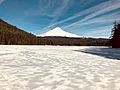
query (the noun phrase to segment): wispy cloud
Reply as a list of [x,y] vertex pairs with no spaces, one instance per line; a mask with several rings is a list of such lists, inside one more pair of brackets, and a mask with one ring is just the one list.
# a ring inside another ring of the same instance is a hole
[[0,4],[1,4],[6,0],[0,0]]
[[[110,33],[111,30],[107,28],[108,29],[101,29],[89,31],[88,33],[86,32],[84,36],[89,37],[102,38],[110,38],[111,31]],[[109,34],[107,36],[104,34]]]
[[[114,21],[119,20],[120,20],[120,10],[119,12],[120,6],[120,0],[106,0],[106,1],[94,6],[84,10],[84,9],[70,17],[67,18],[63,20],[58,22],[54,22],[50,25],[42,29],[42,31],[46,32],[47,30],[52,29],[50,28],[61,24],[63,24],[69,22],[72,20],[76,19],[80,17],[85,17],[80,20],[75,22],[68,25],[63,26],[62,28],[65,30],[79,30],[77,29],[81,30],[80,28],[84,26],[86,27],[88,25],[92,24],[96,24],[96,23],[100,25],[102,24],[106,24],[106,23],[110,25],[111,26],[110,23],[112,24]],[[100,29],[96,27],[96,30],[93,29],[95,28],[91,28],[91,30],[89,32],[90,35],[94,35],[93,34],[95,35],[95,33],[99,33],[110,32],[111,28],[110,30],[111,27],[109,28],[107,28],[99,30]],[[89,0],[88,5],[90,2]],[[86,18],[85,16],[86,14]],[[115,11],[116,10],[118,11]],[[110,13],[111,12],[113,13]],[[95,31],[92,31],[93,30]]]
[[[59,24],[70,21],[71,20],[72,20],[81,16],[83,16],[87,14],[95,12],[102,9],[100,8],[103,7],[104,8],[110,5],[107,5],[111,2],[109,1],[102,3],[98,5],[92,7],[84,10],[78,13],[77,13],[74,15],[65,19],[54,24],[55,25]],[[90,1],[89,0],[89,2],[90,2]]]
[[62,13],[63,12],[70,6],[67,6],[71,4],[70,3],[74,0],[62,0],[58,2],[57,0],[39,0],[37,4],[37,8],[26,11],[25,14],[31,16],[48,16],[53,18],[56,17],[60,16]]
[[[67,22],[71,20],[75,20],[73,19],[77,18],[81,16],[85,16],[83,15],[89,14],[88,16],[87,16],[81,20],[77,22],[71,24],[66,27],[70,27],[75,26],[76,28],[76,25],[79,25],[84,22],[88,22],[88,20],[92,19],[97,16],[101,15],[105,13],[110,12],[112,11],[120,8],[120,0],[110,0],[105,2],[104,2],[100,4],[87,9],[78,13],[73,16],[59,22],[53,24],[52,26]],[[110,22],[112,20],[111,18]],[[102,18],[104,19],[103,16]],[[92,13],[90,14],[88,13]],[[118,19],[117,17],[116,19]]]
[[[54,25],[54,23],[58,22],[57,21],[60,17],[60,16],[64,14],[65,11],[66,13],[67,9],[69,9],[74,1],[75,0],[63,0],[59,3],[62,3],[60,5],[56,7],[56,5],[52,5],[50,4],[55,4],[56,2],[54,1],[58,1],[57,0],[53,0],[54,2],[49,2],[49,3],[46,7],[46,8],[50,8],[55,6],[54,11],[53,9],[50,13],[48,12],[41,13],[47,16],[53,17],[53,18],[50,23],[50,25],[42,29],[41,31],[43,31],[47,30]],[[45,11],[45,10],[44,9],[44,11]],[[38,13],[38,12],[37,11],[37,13]]]
[[103,4],[103,6],[99,8],[101,9],[99,10],[98,11],[91,14],[86,17],[82,20],[80,21],[83,22],[94,17],[98,15],[105,14],[103,13],[109,12],[116,9],[120,8],[120,0],[116,0],[112,1],[109,1],[106,6],[106,4]]
[[64,0],[61,4],[61,5],[56,8],[54,12],[53,10],[53,15],[55,15],[55,16],[51,22],[50,25],[56,22],[63,13],[64,15],[64,13],[70,6],[70,5],[73,0]]
[[120,6],[120,2],[118,2],[109,7],[104,9],[103,11],[102,9],[99,11],[97,11],[93,14],[88,15],[87,17],[81,20],[71,24],[64,27],[66,29],[76,29],[81,27],[82,26],[88,26],[90,24],[94,24],[98,23],[96,24],[110,23],[112,24],[114,21],[119,21],[120,20],[119,16],[120,18],[120,12],[119,11],[115,13],[111,14],[112,13],[98,17],[94,17],[100,15],[101,15],[105,13],[109,12],[116,9],[120,8],[119,4]]
[[67,7],[68,9],[68,5],[71,3],[69,2],[73,0],[65,0],[61,2],[60,6],[57,6],[55,11],[53,11],[53,14],[58,15],[62,14],[60,13],[63,12],[64,12],[64,9],[65,11]]
[[[70,27],[75,28],[76,28],[86,25],[97,23],[98,24],[111,22],[112,24],[115,20],[116,21],[120,20],[119,16],[120,18],[120,11],[119,11],[117,12],[116,12],[112,14],[107,15],[103,15],[103,16],[91,19],[90,19],[86,21],[80,21],[76,22],[64,27],[64,28],[68,29],[66,28],[72,28]],[[76,27],[73,27],[74,26]]]

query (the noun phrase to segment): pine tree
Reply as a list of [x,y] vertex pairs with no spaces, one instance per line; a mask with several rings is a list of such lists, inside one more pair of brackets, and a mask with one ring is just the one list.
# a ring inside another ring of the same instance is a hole
[[113,30],[112,28],[111,42],[112,48],[120,48],[120,24],[117,24],[115,21],[114,26]]

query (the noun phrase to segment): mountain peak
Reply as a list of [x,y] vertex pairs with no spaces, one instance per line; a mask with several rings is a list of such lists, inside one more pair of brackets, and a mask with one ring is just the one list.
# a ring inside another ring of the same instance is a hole
[[57,28],[51,29],[54,31],[64,31],[59,27],[55,27]]
[[46,34],[52,34],[56,35],[56,34],[60,35],[61,33],[61,35],[66,32],[59,27],[57,27],[47,32]]
[[59,27],[57,27],[47,32],[42,35],[38,35],[41,36],[53,36],[66,37],[81,37],[75,34],[70,33],[65,31]]

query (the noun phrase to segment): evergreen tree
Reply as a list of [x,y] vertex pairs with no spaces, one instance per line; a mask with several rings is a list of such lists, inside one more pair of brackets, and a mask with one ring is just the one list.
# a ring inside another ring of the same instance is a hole
[[112,48],[120,48],[120,24],[117,24],[115,21],[114,26],[113,30],[112,28],[111,42]]

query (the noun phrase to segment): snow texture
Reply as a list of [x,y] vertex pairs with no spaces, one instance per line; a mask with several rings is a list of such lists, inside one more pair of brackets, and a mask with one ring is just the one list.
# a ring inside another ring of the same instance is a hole
[[120,90],[120,49],[113,49],[105,47],[87,47],[67,46],[6,46],[2,45],[4,46],[0,46],[0,90]]
[[66,37],[81,37],[79,36],[78,35],[66,32],[59,27],[57,27],[41,35],[37,35],[40,36],[53,36]]

